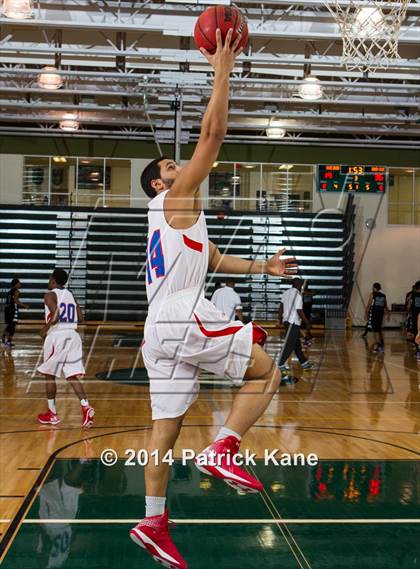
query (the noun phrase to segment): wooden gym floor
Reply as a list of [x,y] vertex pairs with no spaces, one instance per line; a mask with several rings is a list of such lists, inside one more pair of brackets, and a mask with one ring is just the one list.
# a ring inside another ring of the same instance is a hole
[[[420,446],[418,437],[420,422],[420,367],[399,331],[385,331],[385,356],[374,355],[356,332],[328,331],[317,337],[307,354],[316,364],[313,371],[302,374],[298,365],[293,361],[294,374],[301,379],[294,388],[282,387],[261,420],[244,439],[241,450],[248,448],[262,459],[265,449],[318,454],[318,466],[279,467],[258,462],[254,469],[267,489],[260,497],[238,496],[222,483],[206,478],[191,466],[174,465],[170,499],[171,515],[180,522],[173,538],[194,568],[272,567],[341,568],[349,567],[406,569],[418,566],[420,483]],[[59,567],[76,569],[86,564],[103,568],[155,567],[153,562],[126,539],[127,528],[143,516],[143,469],[139,466],[124,466],[126,448],[143,449],[151,419],[146,384],[130,381],[130,369],[142,367],[137,347],[123,347],[137,342],[137,329],[92,329],[82,330],[87,368],[86,389],[97,414],[94,428],[88,431],[80,428],[80,405],[63,379],[58,382],[58,409],[62,422],[55,429],[39,425],[35,416],[46,408],[43,379],[33,374],[41,351],[41,341],[35,330],[21,325],[14,350],[0,352],[1,395],[0,470],[0,552],[5,568]],[[205,375],[200,396],[188,415],[174,454],[180,457],[183,447],[199,451],[212,439],[227,414],[235,390]],[[113,468],[102,465],[99,460],[102,450],[112,447],[121,458]],[[270,336],[267,350],[275,355],[280,347],[279,336]],[[54,493],[56,487],[67,488],[68,500]]]

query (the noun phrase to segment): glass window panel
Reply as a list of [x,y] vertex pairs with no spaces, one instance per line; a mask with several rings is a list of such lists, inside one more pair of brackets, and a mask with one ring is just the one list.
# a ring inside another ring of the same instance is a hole
[[418,205],[420,204],[420,168],[416,169],[415,168],[414,175],[415,175],[414,182],[414,203]]
[[414,191],[414,168],[390,168],[389,173],[389,223],[400,224],[412,224],[414,215],[413,209]]
[[228,211],[234,209],[235,206],[234,201],[235,196],[234,193],[240,194],[240,187],[239,180],[234,175],[234,163],[230,163],[216,162],[209,175],[209,209],[215,209]]
[[76,158],[66,157],[53,157],[51,164],[51,176],[50,185],[51,189],[50,204],[53,206],[58,206],[77,205],[72,202],[75,196],[75,184]]
[[48,205],[49,201],[49,157],[24,157],[23,180],[23,204],[42,205]]
[[106,159],[106,168],[109,173],[109,187],[106,185],[106,198],[107,200],[111,194],[112,197],[117,196],[130,196],[131,188],[131,161],[129,160]]
[[[103,207],[104,203],[103,202],[103,198],[102,194],[98,194],[95,192],[85,193],[87,192],[78,192],[77,196],[77,207],[91,207],[95,208],[99,207]],[[76,195],[73,200],[76,201]],[[73,205],[76,205],[74,202]]]
[[88,190],[98,194],[103,192],[104,187],[107,191],[110,187],[110,172],[111,170],[109,166],[104,169],[104,159],[84,158],[79,158],[77,177],[77,187],[79,191],[84,191]]
[[235,191],[235,206],[237,210],[245,210],[243,211],[255,210],[256,207],[257,193],[260,187],[260,175],[261,165],[258,163],[237,163],[236,166]]
[[398,168],[391,168],[389,174],[389,201],[396,203],[406,202],[407,203],[411,203],[413,199],[413,169],[405,168],[406,169]]
[[411,204],[394,203],[389,205],[388,224],[394,224],[409,225],[413,224],[413,208]]
[[[267,201],[267,207],[269,211],[311,211],[312,207],[313,179],[313,170],[311,166],[306,167],[298,166],[291,164],[263,164],[262,171],[262,197]],[[307,170],[302,171],[303,167]]]
[[414,224],[416,225],[420,225],[420,202],[417,202],[414,207]]

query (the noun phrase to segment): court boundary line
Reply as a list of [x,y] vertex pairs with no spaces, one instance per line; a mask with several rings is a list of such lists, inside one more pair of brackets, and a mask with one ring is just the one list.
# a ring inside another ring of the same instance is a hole
[[[394,519],[386,518],[334,518],[330,519],[326,518],[280,518],[248,518],[222,518],[208,519],[170,518],[171,521],[179,525],[208,525],[239,524],[282,524],[280,525],[293,524],[299,525],[308,524],[320,525],[337,524],[356,524],[360,525],[375,524],[420,524],[420,518],[398,518]],[[73,524],[77,525],[90,524],[137,524],[139,519],[122,518],[114,519],[88,518],[84,519],[62,518],[27,518],[21,523],[26,524]],[[0,519],[0,523],[6,521]]]
[[[418,437],[418,433],[411,431],[401,431],[381,429],[359,428],[341,427],[337,426],[333,427],[321,426],[302,426],[294,427],[286,425],[274,425],[277,428],[281,428],[285,430],[308,429],[316,429],[328,431],[333,429],[333,430],[361,432],[374,432],[394,434],[401,434],[412,435]],[[10,431],[4,431],[0,432],[0,436],[4,435],[43,432],[48,432],[53,430],[51,429],[40,430],[40,428],[33,428],[35,429],[30,429]],[[90,432],[98,429],[135,428],[140,425],[112,425],[110,426],[95,426],[90,428]],[[65,432],[74,430],[79,431],[82,429],[79,427],[65,427],[55,428],[53,432]],[[219,428],[222,425],[214,425],[212,422],[207,425],[200,425],[201,427],[206,426]],[[272,425],[263,425],[266,429],[274,426]],[[405,460],[404,459],[393,459],[380,459],[383,460]],[[284,419],[292,419],[292,416],[285,416]],[[188,427],[188,424],[183,424],[183,427]],[[325,419],[329,421],[333,419]],[[17,468],[18,470],[24,468]]]

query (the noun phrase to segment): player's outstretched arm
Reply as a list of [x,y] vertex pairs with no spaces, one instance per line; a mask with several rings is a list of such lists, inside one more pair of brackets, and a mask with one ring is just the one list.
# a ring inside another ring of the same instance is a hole
[[227,126],[229,95],[229,76],[234,67],[235,59],[243,49],[238,47],[241,38],[240,34],[231,45],[232,31],[230,29],[223,44],[220,29],[216,30],[217,48],[213,56],[204,49],[200,50],[214,69],[214,82],[212,94],[201,124],[200,137],[190,162],[183,168],[171,189],[171,198],[193,196],[199,186],[209,173],[217,157],[227,131]]
[[29,305],[21,302],[20,299],[20,292],[17,290],[16,289],[13,295],[14,301],[19,307],[27,309],[29,308]]
[[209,270],[216,272],[230,274],[268,274],[272,276],[278,276],[291,277],[297,274],[297,263],[294,257],[283,259],[281,257],[287,249],[281,249],[268,260],[249,260],[234,256],[221,254],[215,244],[209,241]]

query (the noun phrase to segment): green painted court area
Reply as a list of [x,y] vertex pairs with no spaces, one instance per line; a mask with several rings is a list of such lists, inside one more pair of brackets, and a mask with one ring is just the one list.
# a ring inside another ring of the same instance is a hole
[[[190,465],[177,464],[173,467],[169,504],[171,517],[178,523],[171,535],[192,569],[310,569],[408,569],[420,567],[420,461],[322,461],[315,467],[284,467],[266,466],[260,462],[252,470],[264,484],[266,491],[260,495],[239,495],[218,480],[207,478]],[[130,569],[135,568],[150,569],[158,567],[145,553],[128,539],[128,529],[144,515],[143,467],[126,466],[121,462],[107,468],[97,460],[57,459],[25,519],[3,563],[4,569],[60,568],[67,569]]]

